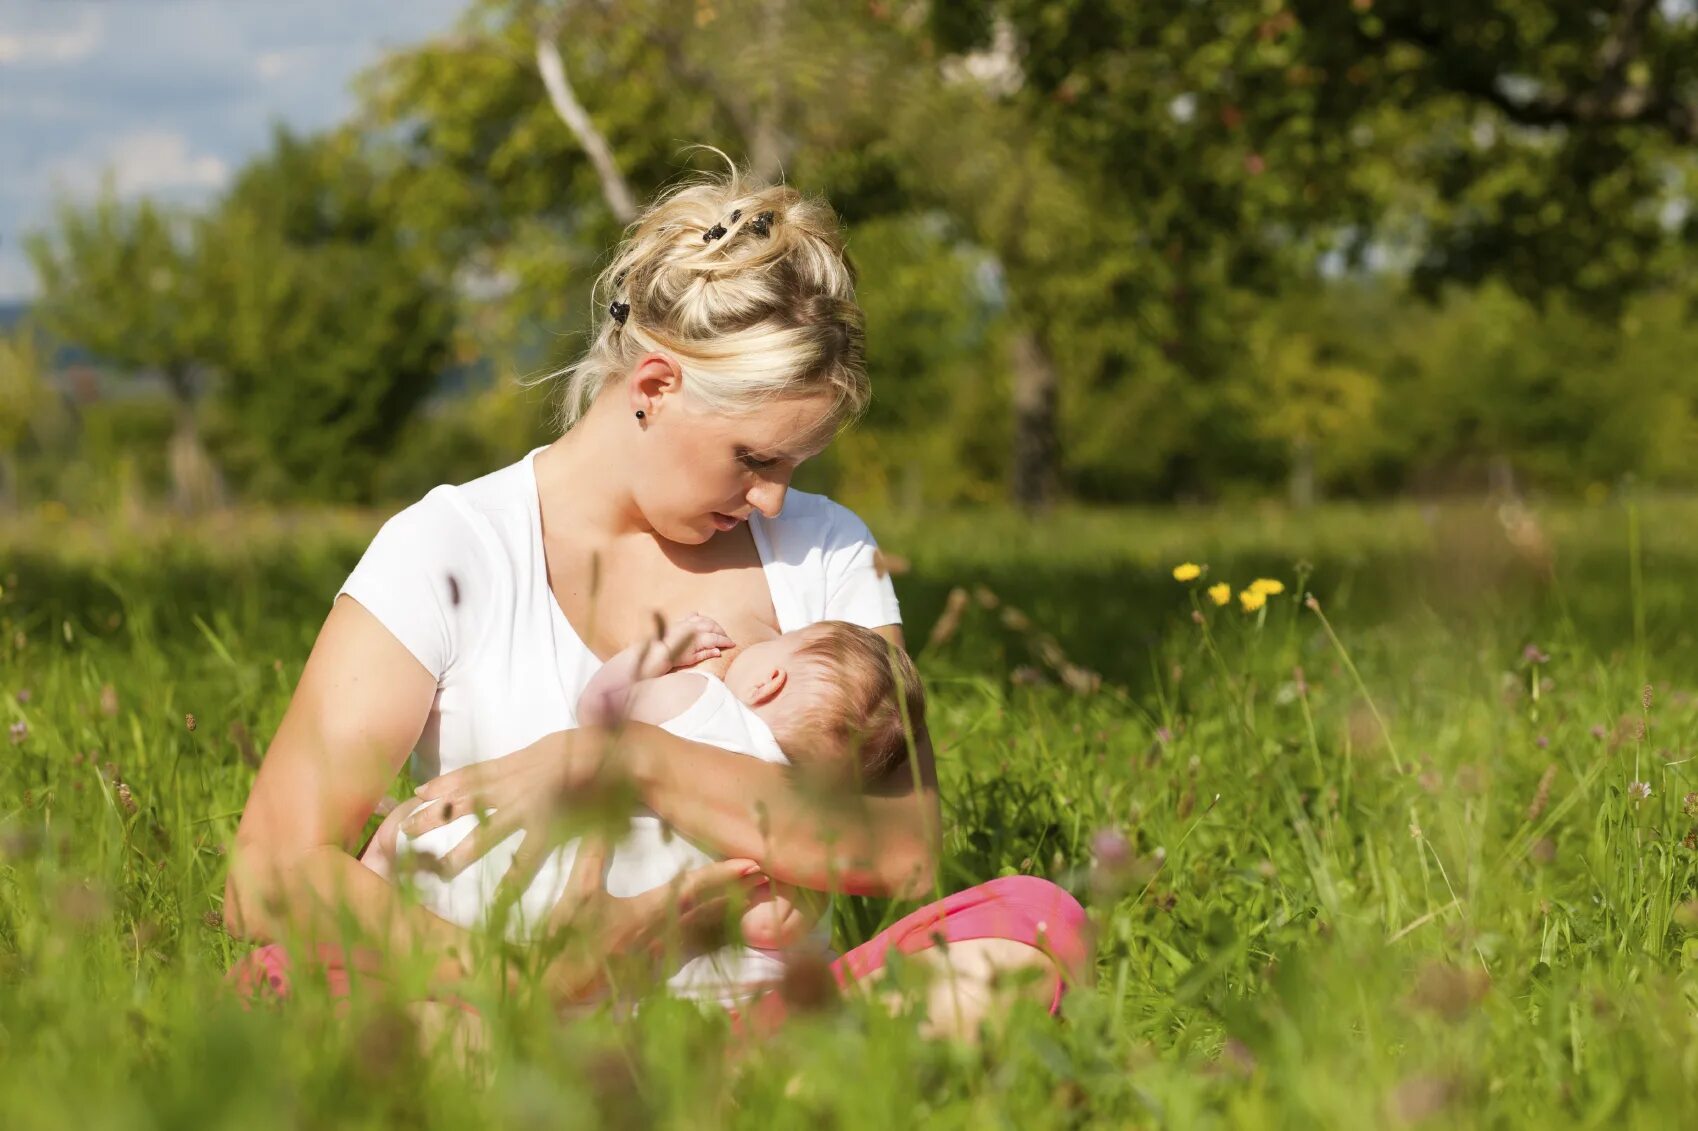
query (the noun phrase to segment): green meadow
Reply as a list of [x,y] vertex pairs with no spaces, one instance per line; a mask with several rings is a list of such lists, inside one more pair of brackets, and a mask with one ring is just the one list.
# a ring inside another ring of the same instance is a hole
[[[1524,509],[1473,503],[1377,507],[1065,510],[1038,522],[995,511],[869,517],[887,552],[930,699],[945,802],[945,889],[1019,871],[1056,879],[1089,907],[1096,935],[1095,982],[1074,988],[1060,1022],[1023,1006],[971,1045],[922,1040],[916,1017],[853,1000],[817,1009],[758,1043],[739,1038],[724,1018],[654,996],[562,1021],[528,993],[474,996],[488,1023],[488,1049],[469,1055],[421,1032],[388,992],[337,1005],[309,985],[286,1007],[243,1008],[222,979],[244,948],[220,928],[226,850],[249,784],[336,588],[379,518],[354,511],[247,512],[188,523],[34,515],[0,529],[0,1120],[7,1128],[634,1127],[1079,1127],[1673,1126],[1687,1122],[1698,1085],[1698,634],[1698,504],[1650,498]],[[840,900],[838,944],[857,944],[904,906]],[[1251,612],[1239,594],[1257,578],[1284,586]]]

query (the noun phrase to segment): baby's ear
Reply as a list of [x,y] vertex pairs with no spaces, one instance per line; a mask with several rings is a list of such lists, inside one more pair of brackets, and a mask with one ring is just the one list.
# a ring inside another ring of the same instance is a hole
[[774,666],[757,682],[752,690],[749,706],[754,707],[762,706],[774,700],[781,692],[787,682],[787,672],[783,667]]

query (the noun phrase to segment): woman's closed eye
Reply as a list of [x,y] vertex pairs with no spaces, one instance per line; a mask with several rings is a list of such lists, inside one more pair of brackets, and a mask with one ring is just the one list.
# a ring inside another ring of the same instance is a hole
[[740,448],[737,451],[737,459],[748,469],[754,471],[761,471],[768,470],[778,465],[780,460],[774,457],[762,457],[747,449]]

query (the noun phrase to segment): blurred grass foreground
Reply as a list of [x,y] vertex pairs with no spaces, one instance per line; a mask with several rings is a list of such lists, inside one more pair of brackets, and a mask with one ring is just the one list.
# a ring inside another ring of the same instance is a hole
[[[376,999],[339,1010],[310,992],[284,1010],[242,1011],[222,985],[238,947],[219,928],[224,844],[334,589],[375,526],[374,515],[243,512],[201,522],[28,520],[0,535],[0,722],[7,727],[0,822],[0,1102],[7,1127],[346,1126],[1112,1126],[1681,1125],[1698,1081],[1698,928],[1693,666],[1693,504],[1657,500],[1523,510],[1471,504],[1186,512],[1067,509],[1038,523],[1010,514],[877,519],[931,692],[946,811],[947,885],[1019,871],[1052,877],[1086,901],[1097,935],[1096,983],[1071,995],[1063,1023],[1022,1010],[973,1049],[920,1040],[912,1022],[853,1002],[802,1018],[773,1040],[743,1050],[723,1019],[656,998],[630,1017],[604,1011],[562,1024],[528,1001],[490,1004],[491,1049],[471,1059],[419,1039],[410,1016]],[[853,945],[900,909],[856,900],[838,916],[838,942]],[[1240,596],[1257,578],[1283,583],[1257,607]]]

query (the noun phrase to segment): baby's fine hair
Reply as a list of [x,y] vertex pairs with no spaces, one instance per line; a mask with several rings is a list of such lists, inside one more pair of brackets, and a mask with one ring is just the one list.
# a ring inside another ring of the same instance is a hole
[[826,756],[851,754],[862,783],[878,782],[908,761],[910,736],[917,734],[925,715],[925,696],[916,670],[908,654],[872,630],[843,621],[821,621],[805,630],[806,640],[797,650],[798,659],[819,664],[824,671],[819,699],[803,725],[808,734],[797,738],[797,750],[824,745]]
[[864,352],[864,317],[855,297],[856,273],[846,253],[838,216],[824,199],[806,197],[791,186],[756,183],[716,148],[728,171],[697,174],[660,194],[631,225],[593,287],[590,344],[584,356],[552,376],[565,378],[560,420],[567,429],[581,418],[609,381],[628,373],[645,353],[659,350],[674,359],[683,371],[686,389],[712,411],[734,414],[750,411],[775,398],[829,393],[836,407],[824,423],[834,431],[863,412],[870,396]]

